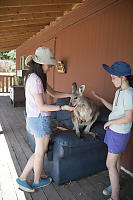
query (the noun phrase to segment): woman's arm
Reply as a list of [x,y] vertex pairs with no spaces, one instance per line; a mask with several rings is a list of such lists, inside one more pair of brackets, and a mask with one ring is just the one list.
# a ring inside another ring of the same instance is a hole
[[51,96],[55,98],[62,98],[71,97],[71,94],[66,94],[68,93],[59,92],[52,89],[54,88],[51,88],[47,83],[47,93]]
[[112,111],[113,107],[114,106],[110,103],[106,101],[106,100],[99,96],[93,91],[92,92],[93,96],[94,96],[102,102],[108,109]]
[[[37,105],[40,111],[59,111],[60,110],[60,106],[58,105],[49,105],[44,103],[43,94],[44,93],[38,93],[40,94],[35,94],[33,95],[35,100],[35,102]],[[61,110],[65,110],[72,111],[76,108],[74,107],[72,107],[67,105],[63,105],[62,107],[61,105]]]
[[125,112],[125,116],[118,119],[111,120],[105,123],[104,125],[104,129],[108,129],[106,128],[113,124],[124,124],[131,123],[133,120],[133,110],[126,110]]

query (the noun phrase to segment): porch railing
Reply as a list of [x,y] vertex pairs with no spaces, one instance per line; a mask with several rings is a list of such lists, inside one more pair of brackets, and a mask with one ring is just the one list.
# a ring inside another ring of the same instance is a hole
[[0,93],[10,93],[10,86],[16,85],[15,84],[15,74],[2,74],[1,72],[0,77]]

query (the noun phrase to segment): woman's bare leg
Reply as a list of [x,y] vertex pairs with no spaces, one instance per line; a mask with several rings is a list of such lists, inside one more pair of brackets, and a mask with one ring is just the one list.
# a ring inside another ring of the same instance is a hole
[[18,178],[23,181],[24,180],[26,180],[28,176],[34,168],[34,183],[39,183],[40,177],[42,171],[44,158],[45,153],[47,150],[50,136],[45,136],[42,138],[35,138],[36,147],[35,148],[35,153],[33,153],[31,157],[29,159],[20,177]]
[[31,157],[29,159],[20,177],[18,178],[23,181],[24,180],[26,180],[28,176],[31,172],[33,168],[34,158],[34,152]]
[[50,138],[50,136],[46,135],[48,136],[44,136],[43,138],[35,138],[36,144],[35,152],[34,161],[34,168],[33,166],[34,172],[34,183],[36,184],[40,182],[40,178],[43,166],[44,158],[45,153],[47,152],[49,140]]

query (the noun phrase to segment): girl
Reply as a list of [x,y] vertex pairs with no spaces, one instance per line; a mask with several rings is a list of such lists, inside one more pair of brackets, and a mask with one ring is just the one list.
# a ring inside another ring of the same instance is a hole
[[113,105],[108,102],[100,96],[96,95],[94,91],[92,92],[94,96],[100,100],[106,107],[112,111],[109,116],[108,121],[109,122],[105,123],[104,128],[106,132],[104,140],[108,147],[108,153],[106,163],[107,167],[109,171],[109,174],[111,185],[104,189],[103,192],[104,195],[111,195],[111,197],[107,200],[119,200],[119,192],[120,188],[119,183],[120,161],[120,157],[122,152],[124,152],[127,144],[130,137],[133,118],[133,79],[131,73],[131,69],[129,64],[125,62],[115,62],[111,67],[107,66],[108,65],[103,64],[103,68],[109,73],[110,73],[112,81],[115,87],[120,89],[116,90],[115,97],[113,103]]
[[[46,178],[40,179],[41,172],[43,167],[44,156],[47,150],[51,132],[50,125],[50,111],[57,111],[64,110],[73,111],[75,107],[71,107],[67,105],[61,106],[51,105],[47,105],[46,96],[46,92],[53,97],[59,98],[70,97],[72,94],[66,94],[55,91],[47,84],[47,78],[46,73],[50,70],[52,66],[57,64],[52,52],[49,48],[43,46],[36,49],[35,55],[31,55],[27,57],[26,61],[28,62],[29,70],[28,74],[26,78],[25,92],[26,100],[26,111],[27,115],[26,122],[26,127],[29,132],[34,135],[35,139],[35,151],[30,158],[27,163],[20,177],[16,179],[17,182],[22,190],[29,192],[34,192],[34,189],[45,186],[51,183],[51,178]],[[32,187],[28,184],[26,180],[28,176],[32,169],[34,170],[34,182],[32,183]]]

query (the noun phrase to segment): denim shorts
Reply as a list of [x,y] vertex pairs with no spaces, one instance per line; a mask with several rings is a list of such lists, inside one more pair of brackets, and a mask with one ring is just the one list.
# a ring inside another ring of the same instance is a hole
[[119,154],[125,151],[127,144],[129,140],[131,134],[130,132],[125,134],[118,133],[114,131],[109,128],[106,131],[105,137],[104,139],[104,143],[106,143],[108,147],[108,152],[112,153],[113,154]]
[[27,117],[26,120],[26,127],[27,131],[31,134],[35,136],[33,137],[40,138],[41,138],[47,135],[50,135],[51,133],[51,121],[50,116],[42,116],[41,114],[37,117]]

